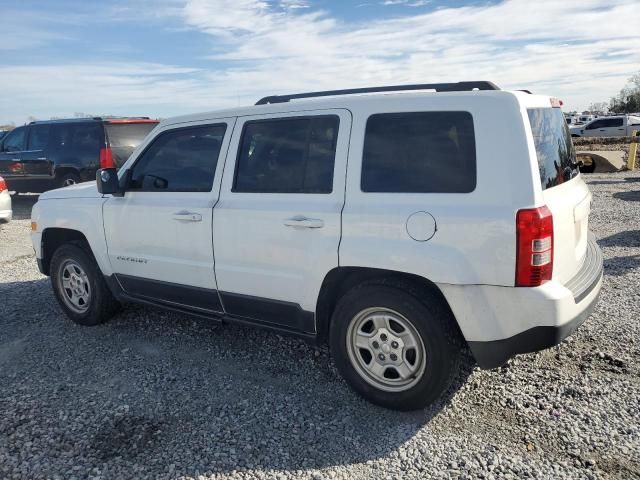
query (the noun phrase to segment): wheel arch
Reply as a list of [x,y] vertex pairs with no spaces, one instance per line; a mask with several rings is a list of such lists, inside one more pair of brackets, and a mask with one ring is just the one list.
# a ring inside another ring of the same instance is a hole
[[50,275],[50,267],[51,259],[55,251],[62,245],[70,243],[81,245],[90,251],[92,250],[85,235],[80,231],[68,228],[63,228],[51,227],[43,230],[41,240],[41,253],[42,251],[41,263],[42,273],[46,275]]
[[[445,297],[438,286],[429,279],[411,273],[382,269],[359,267],[336,267],[327,273],[323,281],[318,297],[315,314],[317,339],[319,343],[326,343],[331,325],[331,317],[340,298],[351,289],[358,285],[366,282],[371,283],[402,285],[418,294],[423,293],[436,296],[451,313],[452,318],[456,318]],[[462,338],[464,337],[456,320],[456,325]]]

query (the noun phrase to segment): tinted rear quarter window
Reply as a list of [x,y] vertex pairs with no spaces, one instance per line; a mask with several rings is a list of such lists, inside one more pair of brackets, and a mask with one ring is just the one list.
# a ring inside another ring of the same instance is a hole
[[369,117],[366,127],[362,165],[361,189],[365,192],[429,193],[467,193],[473,191],[476,185],[476,154],[473,118],[469,112],[455,111],[446,112],[421,112],[376,114]]
[[536,108],[527,110],[534,141],[539,169],[541,183],[543,190],[559,185],[571,179],[579,173],[571,137],[563,116],[562,111],[558,108]]
[[94,155],[97,158],[100,149],[104,144],[104,132],[102,126],[99,122],[86,122],[84,123],[62,123],[53,125],[50,134],[49,145],[52,149],[61,151],[62,153],[71,155],[80,154]]

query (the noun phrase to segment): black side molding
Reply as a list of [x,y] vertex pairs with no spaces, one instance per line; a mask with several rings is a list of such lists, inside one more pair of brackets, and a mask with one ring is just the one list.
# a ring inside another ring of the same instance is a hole
[[308,339],[315,339],[315,313],[304,310],[299,304],[277,300],[257,297],[148,279],[120,274],[103,277],[114,296],[120,301],[142,303],[198,316],[270,329]]

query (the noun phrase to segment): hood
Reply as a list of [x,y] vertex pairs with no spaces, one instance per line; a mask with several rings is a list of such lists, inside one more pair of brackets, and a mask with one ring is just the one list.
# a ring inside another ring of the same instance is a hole
[[82,198],[97,198],[102,196],[97,190],[96,181],[91,181],[48,191],[40,195],[39,200],[50,199]]

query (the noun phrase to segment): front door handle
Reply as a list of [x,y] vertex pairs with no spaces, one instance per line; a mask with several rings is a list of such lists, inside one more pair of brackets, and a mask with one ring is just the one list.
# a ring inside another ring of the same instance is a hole
[[186,211],[182,210],[173,214],[173,219],[178,221],[187,222],[198,222],[202,221],[202,215],[198,213]]
[[284,220],[284,225],[289,227],[308,228],[323,228],[324,224],[323,220],[319,219],[315,219],[304,217],[306,216],[298,215]]

